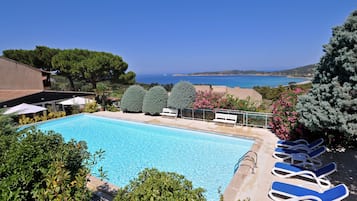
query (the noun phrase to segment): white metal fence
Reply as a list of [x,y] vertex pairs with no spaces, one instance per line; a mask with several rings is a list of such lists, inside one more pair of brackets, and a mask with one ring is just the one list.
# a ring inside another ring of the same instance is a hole
[[269,121],[270,123],[272,117],[272,113],[251,112],[249,111],[232,110],[224,109],[213,109],[215,110],[207,109],[202,109],[184,108],[186,109],[181,109],[179,115],[182,118],[187,118],[191,119],[207,121],[212,121],[215,117],[215,112],[238,115],[237,116],[237,120],[236,125],[248,126],[261,127],[265,128],[269,128]]

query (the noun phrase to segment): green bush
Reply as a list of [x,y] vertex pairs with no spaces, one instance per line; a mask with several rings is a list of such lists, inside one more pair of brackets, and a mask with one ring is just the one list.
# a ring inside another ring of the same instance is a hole
[[168,99],[168,107],[179,109],[191,107],[195,100],[196,96],[196,92],[194,87],[191,83],[184,81],[178,82],[180,83],[175,84]]
[[145,169],[139,173],[138,177],[131,181],[129,185],[128,185],[123,188],[119,189],[118,193],[114,200],[115,201],[148,201],[152,200],[159,201],[174,201],[179,200],[185,201],[187,200],[202,201],[206,200],[203,194],[206,191],[202,188],[198,188],[194,189],[191,181],[189,181],[183,176],[176,173],[170,172],[161,172],[156,169]]
[[160,113],[165,106],[166,108],[168,97],[167,91],[161,86],[154,86],[148,91],[144,97],[143,105],[143,109],[142,109],[144,113],[152,115],[156,115]]
[[248,97],[246,100],[237,98],[230,94],[227,94],[226,97],[222,98],[219,103],[219,108],[229,109],[238,110],[249,111],[256,112],[257,110],[257,104]]
[[86,103],[83,110],[83,111],[89,113],[93,113],[98,111],[98,107],[96,101],[93,102],[89,103]]
[[[0,179],[0,200],[7,200],[30,201],[35,200],[39,201],[56,200],[66,200],[70,201],[91,200],[91,192],[86,188],[87,180],[87,176],[90,172],[90,169],[96,165],[98,160],[101,160],[103,152],[97,152],[93,155],[89,154],[85,141],[77,142],[73,140],[65,142],[62,136],[53,132],[44,132],[30,128],[19,131],[9,128],[14,126],[13,121],[7,116],[0,115]],[[98,171],[104,177],[103,172]]]
[[112,112],[116,112],[120,111],[116,106],[112,105],[106,105],[106,110]]
[[145,97],[146,92],[144,88],[138,85],[131,85],[124,93],[121,102],[121,108],[123,112],[141,112],[142,110],[144,95]]
[[0,184],[0,200],[90,200],[90,193],[86,186],[86,177],[90,170],[83,163],[89,156],[85,144],[72,141],[65,143],[63,139],[60,135],[52,133],[44,133],[40,131],[32,130],[27,130],[20,133],[13,133],[12,137],[0,135],[0,163],[2,164],[0,170],[1,179]]

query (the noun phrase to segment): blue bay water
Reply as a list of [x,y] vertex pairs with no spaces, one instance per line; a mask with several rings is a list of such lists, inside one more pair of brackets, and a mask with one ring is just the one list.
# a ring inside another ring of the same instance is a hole
[[254,141],[250,140],[225,136],[180,129],[110,119],[88,115],[76,115],[39,124],[38,128],[42,130],[53,130],[61,134],[66,141],[73,139],[78,141],[82,140],[86,141],[90,152],[93,153],[97,150],[102,149],[105,151],[105,159],[99,163],[104,169],[108,173],[109,181],[114,184],[122,187],[128,184],[130,180],[136,177],[139,172],[145,168],[156,168],[162,171],[166,171],[175,172],[183,175],[193,182],[194,187],[204,187],[207,191],[205,194],[209,201],[214,201],[219,200],[217,191],[219,187],[223,192],[233,176],[234,167],[239,158],[250,149]]
[[194,84],[204,84],[219,85],[223,85],[231,87],[252,88],[255,86],[265,86],[276,87],[280,85],[288,85],[289,82],[300,82],[308,80],[304,78],[294,78],[282,76],[267,76],[245,75],[240,75],[218,76],[176,76],[168,74],[154,75],[140,75],[140,74],[136,76],[136,81],[140,83],[144,83],[149,84],[153,83],[166,84],[170,84],[170,83],[174,84],[180,81],[188,81]]

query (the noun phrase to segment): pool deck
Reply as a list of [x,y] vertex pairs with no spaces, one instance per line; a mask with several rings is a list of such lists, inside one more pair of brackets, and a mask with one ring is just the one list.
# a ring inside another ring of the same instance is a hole
[[[233,178],[228,186],[224,191],[224,201],[235,201],[250,198],[250,200],[270,200],[268,196],[268,192],[273,181],[282,181],[299,185],[304,185],[307,183],[296,179],[281,179],[271,174],[271,170],[277,160],[271,156],[278,138],[268,129],[218,124],[211,122],[187,119],[145,115],[141,113],[108,112],[107,111],[94,113],[94,115],[99,116],[117,119],[127,120],[152,124],[168,126],[210,132],[222,133],[233,136],[246,137],[256,140],[251,151],[257,153],[257,162],[255,166],[254,162],[256,159],[255,153],[250,153],[242,161],[238,171],[234,174]],[[110,184],[104,184],[100,181],[91,182],[96,179],[92,177],[90,184],[90,188],[102,193],[102,191],[97,188],[102,188],[106,189],[110,192],[115,193],[116,187]]]

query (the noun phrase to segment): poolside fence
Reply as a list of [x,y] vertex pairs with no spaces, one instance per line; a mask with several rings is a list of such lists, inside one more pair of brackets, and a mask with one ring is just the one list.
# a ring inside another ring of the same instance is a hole
[[269,128],[269,122],[271,121],[272,117],[272,113],[268,113],[254,112],[236,110],[220,109],[214,109],[216,110],[208,109],[202,109],[184,108],[186,109],[181,109],[179,116],[182,118],[186,118],[190,119],[206,121],[211,121],[215,118],[215,114],[216,112],[228,114],[232,114],[237,115],[237,125],[258,127]]

